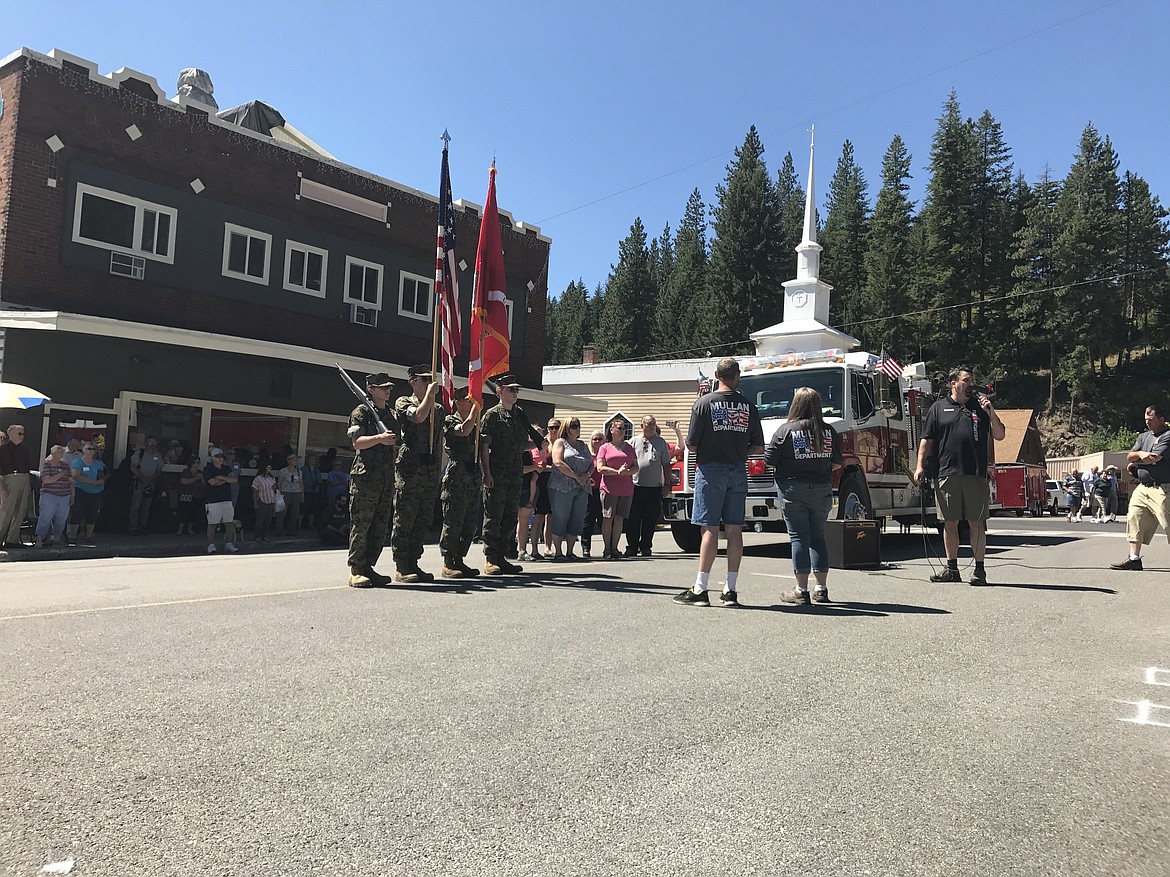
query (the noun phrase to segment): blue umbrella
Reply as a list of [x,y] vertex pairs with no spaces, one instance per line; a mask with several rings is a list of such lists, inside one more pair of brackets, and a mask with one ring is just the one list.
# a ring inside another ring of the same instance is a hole
[[17,408],[27,410],[51,401],[51,398],[29,387],[17,384],[0,382],[0,408]]

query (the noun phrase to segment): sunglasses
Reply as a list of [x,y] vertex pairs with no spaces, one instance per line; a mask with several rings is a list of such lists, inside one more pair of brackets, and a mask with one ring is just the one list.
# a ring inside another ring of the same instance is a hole
[[558,425],[550,424],[546,428],[551,431],[554,430],[560,430],[562,426]]

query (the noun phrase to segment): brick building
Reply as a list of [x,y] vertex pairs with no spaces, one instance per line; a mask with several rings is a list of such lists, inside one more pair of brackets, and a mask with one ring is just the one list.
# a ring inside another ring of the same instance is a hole
[[[23,48],[0,63],[0,379],[34,386],[54,399],[44,412],[0,412],[4,423],[23,420],[34,452],[76,433],[96,438],[115,467],[147,433],[203,456],[208,445],[290,447],[303,454],[335,447],[348,454],[343,428],[354,401],[335,372],[338,361],[355,376],[380,369],[404,379],[406,366],[431,360],[436,197],[340,163],[263,104],[217,115],[211,96],[198,92],[169,99],[153,77],[126,69],[102,76],[93,63],[56,50],[46,56]],[[532,420],[548,416],[559,397],[541,391],[549,238],[501,210],[511,324],[513,369],[528,388],[523,396]],[[480,210],[461,200],[456,203],[464,326],[468,326]],[[456,372],[466,374],[467,340]]]

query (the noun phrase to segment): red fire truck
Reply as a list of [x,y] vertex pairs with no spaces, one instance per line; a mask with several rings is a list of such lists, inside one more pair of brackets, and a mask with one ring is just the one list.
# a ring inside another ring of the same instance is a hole
[[[763,425],[765,445],[785,419],[795,390],[804,386],[815,388],[822,398],[825,420],[841,434],[844,465],[834,480],[834,518],[893,519],[905,524],[922,523],[936,528],[938,522],[930,489],[925,492],[912,480],[919,442],[928,407],[934,401],[922,363],[905,370],[903,377],[891,378],[875,368],[878,357],[867,352],[848,352],[839,348],[745,358],[738,390],[758,407]],[[749,490],[744,527],[785,532],[773,468],[766,466],[761,455],[747,460]],[[666,516],[677,544],[685,551],[698,551],[701,530],[690,522],[694,487],[695,461],[688,450],[680,464],[672,497],[666,504]]]

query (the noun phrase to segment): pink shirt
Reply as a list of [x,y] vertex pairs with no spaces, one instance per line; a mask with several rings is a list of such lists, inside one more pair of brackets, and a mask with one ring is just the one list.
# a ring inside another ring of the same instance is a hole
[[261,502],[268,504],[275,504],[275,489],[276,483],[275,478],[269,475],[258,475],[253,480],[253,487],[256,491]]
[[600,485],[602,490],[609,494],[616,496],[630,496],[634,494],[633,474],[638,468],[636,452],[628,442],[623,442],[620,447],[615,447],[611,442],[605,442],[601,447],[597,455],[597,463],[613,469],[619,469],[625,464],[629,464],[632,469],[626,474],[621,476],[602,472]]

